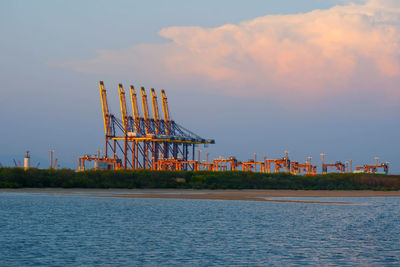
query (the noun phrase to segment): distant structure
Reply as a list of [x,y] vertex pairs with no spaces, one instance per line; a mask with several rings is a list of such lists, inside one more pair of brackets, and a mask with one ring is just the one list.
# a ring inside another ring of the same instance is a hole
[[179,125],[171,119],[166,95],[164,90],[161,91],[163,114],[163,118],[160,117],[159,112],[157,98],[155,90],[151,87],[151,100],[153,111],[153,117],[150,115],[148,106],[147,95],[144,87],[140,87],[143,114],[139,112],[137,96],[134,86],[130,85],[130,94],[133,114],[129,115],[127,111],[125,92],[122,84],[118,84],[118,88],[121,110],[121,120],[116,118],[110,111],[108,104],[106,90],[103,82],[100,80],[99,85],[105,133],[105,140],[104,153],[103,157],[87,155],[79,159],[79,170],[85,170],[85,161],[95,161],[97,166],[101,163],[106,165],[106,169],[154,169],[195,170],[198,164],[195,158],[195,149],[196,145],[200,145],[215,144],[214,140],[201,137]]
[[28,170],[30,167],[30,158],[29,151],[26,151],[26,154],[24,160],[24,170]]
[[49,169],[55,169],[57,164],[58,158],[55,159],[53,163],[53,156],[54,150],[52,149],[50,149],[50,164]]
[[378,163],[378,160],[375,161],[377,162],[373,165],[368,165],[368,164],[361,166],[356,167],[355,173],[369,173],[384,174],[388,174],[389,172],[389,162],[383,163]]
[[[220,157],[209,162],[208,152],[206,152],[206,160],[201,161],[200,150],[197,150],[197,161],[195,156],[196,146],[203,145],[215,144],[214,139],[205,139],[176,123],[171,117],[165,90],[161,90],[162,110],[162,116],[160,115],[156,92],[152,87],[150,90],[151,96],[152,117],[149,110],[147,94],[144,87],[139,88],[142,107],[142,114],[139,110],[137,96],[134,86],[130,84],[130,94],[132,114],[128,113],[126,102],[126,94],[122,84],[118,85],[121,119],[112,114],[108,105],[107,94],[104,84],[101,80],[99,84],[102,114],[104,125],[104,153],[101,157],[99,149],[96,155],[86,155],[79,158],[79,171],[85,171],[87,162],[94,161],[94,170],[107,169],[128,169],[135,170],[140,169],[163,170],[187,170],[198,171],[202,170],[213,171],[249,171],[267,173],[278,173],[283,172],[298,175],[316,175],[317,167],[311,163],[311,157],[307,157],[305,164],[290,160],[286,149],[282,158],[272,159],[266,157],[258,161],[256,152],[254,158],[244,162],[239,161],[233,156],[226,158]],[[333,163],[325,163],[323,157],[327,154],[321,153],[322,174],[327,174],[329,168],[341,173],[352,172],[352,159],[344,164],[340,161]],[[357,168],[355,172],[377,173],[379,168],[383,168],[384,173],[388,174],[388,164],[376,165],[365,165]],[[50,168],[55,168],[52,157],[52,149]]]

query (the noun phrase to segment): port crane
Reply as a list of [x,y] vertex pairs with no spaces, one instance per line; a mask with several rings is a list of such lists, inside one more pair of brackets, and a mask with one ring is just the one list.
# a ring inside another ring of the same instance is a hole
[[162,105],[164,118],[165,130],[165,134],[168,135],[169,135],[170,131],[170,127],[171,123],[169,111],[167,98],[165,93],[164,89],[161,90],[162,100]]
[[297,175],[302,173],[302,172],[307,175],[316,175],[316,166],[312,165],[310,161],[310,163],[307,162],[302,164],[296,161],[292,161],[291,168],[291,174]]
[[[99,87],[104,128],[104,155],[91,156],[87,155],[79,158],[79,170],[86,170],[85,162],[95,161],[95,166],[102,166],[107,169],[142,169],[165,170],[189,170],[198,171],[202,170],[215,171],[249,171],[267,173],[278,173],[283,172],[295,174],[315,175],[317,167],[311,164],[311,157],[307,158],[306,163],[301,163],[289,160],[287,150],[282,158],[274,159],[267,158],[257,161],[256,152],[254,158],[247,161],[239,161],[234,157],[224,158],[220,157],[209,162],[207,153],[207,161],[200,162],[200,154],[195,160],[195,148],[199,145],[215,144],[214,139],[207,139],[203,138],[175,122],[171,117],[167,96],[164,89],[161,90],[161,102],[163,114],[160,114],[157,95],[154,88],[150,88],[152,115],[150,111],[145,87],[140,87],[140,96],[142,111],[138,107],[138,97],[134,86],[130,85],[130,97],[132,114],[129,114],[125,90],[122,84],[117,85],[121,114],[119,119],[111,113],[108,103],[107,94],[103,81],[99,81]],[[332,163],[324,163],[324,153],[322,153],[322,172],[327,174],[328,168],[332,167],[343,174],[348,169],[352,170],[352,159],[344,164],[339,161]],[[377,164],[373,165],[364,165],[356,168],[357,172],[375,173],[382,169],[384,173],[388,173],[388,163]],[[55,168],[57,162],[51,159],[50,168]],[[18,166],[17,162],[14,160],[15,165]]]
[[160,135],[162,133],[160,127],[160,121],[158,108],[157,97],[154,88],[151,88],[151,95],[153,111],[154,123],[154,131],[156,135]]
[[141,129],[140,125],[142,124],[144,124],[140,122],[144,119],[140,117],[138,106],[137,97],[133,84],[130,87],[131,98],[131,102],[133,115],[132,121],[133,120],[132,124],[134,125],[133,130],[133,131],[131,134],[131,136],[137,136],[144,131]]
[[355,172],[358,173],[378,173],[380,168],[384,174],[388,174],[389,170],[389,164],[387,163],[380,163],[382,164],[368,165],[368,164],[361,166],[356,167],[356,168]]
[[233,171],[237,170],[238,164],[240,165],[241,163],[237,161],[238,160],[234,157],[230,157],[225,159],[223,158],[214,159],[212,165],[212,171],[220,171],[220,170],[224,171],[228,170]]
[[345,173],[346,169],[346,165],[339,161],[338,161],[334,163],[323,163],[322,166],[322,172],[323,174],[327,174],[328,172],[328,167],[333,167],[338,171],[341,173]]
[[[140,116],[138,106],[137,96],[133,85],[130,86],[131,101],[133,116],[129,116],[127,108],[125,93],[122,84],[118,84],[118,88],[121,110],[121,120],[115,117],[110,111],[107,99],[107,93],[104,84],[101,80],[99,86],[104,125],[105,143],[104,156],[97,159],[99,162],[103,161],[109,164],[110,168],[116,169],[120,168],[129,169],[154,169],[166,165],[168,160],[172,161],[167,165],[184,170],[194,170],[200,168],[195,163],[195,149],[196,145],[200,145],[215,144],[214,140],[201,137],[181,126],[171,119],[166,95],[164,90],[161,90],[163,113],[165,119],[160,119],[156,93],[152,87],[151,92],[151,96],[153,112],[153,119],[150,115],[145,87],[140,87],[143,113],[143,117]],[[85,161],[96,160],[90,157],[80,157],[80,163],[81,169],[84,169]],[[192,159],[190,159],[189,148],[192,148]],[[173,161],[179,161],[179,163],[170,164]],[[163,163],[157,163],[162,159]]]
[[[331,167],[336,168],[334,169],[338,171],[341,173],[345,173],[346,171],[346,167],[347,161],[344,165],[341,161],[337,161],[334,163],[325,163],[325,158],[326,154],[325,153],[321,153],[321,158],[322,174],[327,174],[328,172],[328,168]],[[348,167],[347,168],[348,170]]]

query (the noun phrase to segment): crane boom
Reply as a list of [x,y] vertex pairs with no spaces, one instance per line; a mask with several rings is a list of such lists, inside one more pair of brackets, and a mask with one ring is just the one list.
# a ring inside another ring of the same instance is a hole
[[166,134],[168,135],[170,130],[169,128],[170,122],[170,118],[168,106],[167,98],[164,90],[162,88],[161,92],[162,98],[162,104],[164,117],[165,127]]
[[137,101],[137,96],[133,85],[130,86],[131,98],[132,106],[133,116],[134,120],[139,119],[140,116],[139,113]]
[[106,91],[103,81],[100,81],[99,84],[100,93],[101,99],[102,109],[104,122],[104,126],[105,134],[106,136],[110,135],[111,130],[110,127],[110,117],[108,105],[107,100]]
[[165,121],[169,121],[170,119],[169,111],[168,106],[167,98],[164,90],[161,90],[162,98],[162,102],[164,118]]
[[123,88],[122,84],[120,84],[118,85],[120,101],[121,109],[121,113],[123,124],[124,131],[125,133],[128,131],[127,126],[128,128],[127,121],[127,112],[126,105],[125,92]]
[[155,130],[156,134],[159,134],[159,113],[158,108],[157,97],[154,88],[151,88],[152,104],[153,110],[153,114],[155,122]]
[[150,121],[148,107],[147,96],[144,87],[141,87],[141,94],[142,100],[143,114],[145,122],[145,128],[146,134],[151,134],[150,127]]
[[130,86],[131,100],[133,116],[135,127],[135,132],[139,133],[140,132],[140,128],[139,124],[140,122],[140,117],[137,100],[137,96],[133,85]]
[[55,169],[57,164],[58,158],[56,158],[52,167],[54,169]]

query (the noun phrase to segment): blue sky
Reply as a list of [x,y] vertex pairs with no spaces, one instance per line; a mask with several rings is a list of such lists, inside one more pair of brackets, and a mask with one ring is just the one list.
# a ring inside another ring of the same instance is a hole
[[[318,73],[322,80],[311,91],[305,89],[314,85],[299,78],[297,72],[291,76],[269,76],[265,80],[255,77],[256,82],[245,80],[232,87],[226,79],[192,71],[188,74],[177,70],[168,76],[151,54],[162,53],[168,44],[174,45],[181,40],[187,44],[185,33],[197,36],[205,29],[216,29],[227,24],[239,25],[267,15],[307,14],[316,10],[329,10],[336,5],[348,5],[347,1],[284,1],[145,1],[1,1],[0,6],[0,28],[1,88],[0,109],[2,128],[0,143],[0,163],[12,165],[12,158],[22,159],[25,150],[31,150],[33,162],[41,161],[41,167],[47,167],[50,147],[54,149],[61,167],[77,167],[77,158],[84,154],[92,154],[103,147],[103,128],[97,82],[103,79],[109,93],[111,109],[118,115],[117,84],[121,81],[126,87],[130,84],[166,90],[173,118],[180,124],[207,138],[214,138],[218,144],[207,148],[211,157],[236,155],[241,160],[252,158],[254,153],[272,158],[282,156],[284,150],[289,150],[290,158],[303,162],[307,156],[313,156],[313,163],[320,164],[320,152],[326,152],[328,161],[353,159],[353,166],[373,162],[375,156],[391,163],[391,172],[400,173],[400,163],[397,156],[398,147],[399,113],[398,95],[394,88],[399,77],[390,57],[397,62],[400,58],[398,53],[396,58],[390,49],[385,58],[363,57],[356,61],[357,65],[371,65],[375,59],[390,71],[390,78],[375,77],[371,69],[359,68],[346,81],[346,85],[336,82],[337,78]],[[140,61],[126,67],[116,60],[114,65],[99,56],[99,50],[129,60],[131,47],[136,54],[142,44],[148,52],[140,54]],[[351,48],[356,51],[342,57],[353,58],[355,54],[373,54],[375,46],[366,42]],[[246,65],[239,61],[240,66],[234,70],[246,74],[255,65]],[[297,91],[290,91],[291,86],[281,81],[288,77],[297,82],[293,86]],[[278,30],[284,35],[294,24],[288,24],[287,28]],[[210,65],[220,58],[206,57]],[[267,17],[267,23],[275,21],[276,17]],[[391,43],[398,44],[396,38],[388,39]],[[218,43],[206,43],[211,49]],[[193,25],[201,30],[186,29]],[[272,90],[263,90],[263,83]],[[362,10],[362,6],[353,8]]]

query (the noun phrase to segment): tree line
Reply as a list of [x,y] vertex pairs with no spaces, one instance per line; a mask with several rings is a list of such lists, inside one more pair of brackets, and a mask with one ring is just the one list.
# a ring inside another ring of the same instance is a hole
[[298,176],[285,173],[270,174],[236,171],[215,172],[207,171],[164,171],[142,170],[105,170],[77,172],[70,169],[53,170],[32,168],[25,171],[21,168],[0,168],[0,188],[43,188],[47,187],[66,188],[164,188],[191,189],[281,189],[304,190],[400,190],[400,175],[360,174],[330,174],[310,176]]

